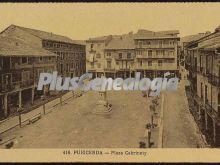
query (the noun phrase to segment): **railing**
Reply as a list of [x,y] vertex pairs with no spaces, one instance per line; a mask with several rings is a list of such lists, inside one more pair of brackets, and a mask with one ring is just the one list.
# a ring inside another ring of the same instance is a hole
[[147,58],[151,59],[151,58],[155,59],[160,58],[160,59],[167,58],[175,58],[175,56],[173,55],[147,55],[149,56],[145,55],[136,55],[136,58],[141,58],[139,59],[143,58]]
[[115,60],[119,61],[120,60],[125,60],[130,61],[128,60],[133,61],[134,60],[133,56],[132,58],[121,58],[115,57]]
[[210,74],[208,74],[208,82],[213,85],[219,87],[220,87],[220,77]]
[[104,70],[107,71],[116,71],[114,70],[116,69],[112,68],[105,67]]
[[169,48],[170,50],[170,48],[174,49],[175,47],[175,45],[166,44],[158,45],[160,44],[155,44],[147,45],[143,44],[140,46],[141,45],[136,45],[136,48],[166,48],[164,49]]
[[92,49],[91,50],[90,48],[89,53],[95,53],[96,51]]
[[197,66],[197,72],[199,73],[203,73],[204,69],[203,67]]
[[211,117],[216,121],[220,123],[220,120],[218,112],[212,107],[211,106],[210,104],[209,106],[208,100],[205,100],[205,104],[204,105],[203,99],[196,94],[194,96],[195,101],[201,106],[203,106],[206,110],[206,111],[210,116]]
[[[195,101],[200,105],[203,105],[203,99],[196,94],[194,96]],[[195,92],[197,91],[192,91]]]
[[213,119],[218,123],[220,123],[220,120],[218,112],[213,109],[207,102],[205,105],[206,111],[212,119]]
[[2,84],[1,86],[1,90],[2,92],[6,92],[11,91],[16,89],[28,87],[34,85],[34,81],[35,80],[31,79],[29,80],[14,82],[11,83],[6,85],[7,84]]

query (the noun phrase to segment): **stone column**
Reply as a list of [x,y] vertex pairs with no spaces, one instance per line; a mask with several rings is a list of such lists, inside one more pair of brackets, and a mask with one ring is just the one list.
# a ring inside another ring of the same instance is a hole
[[4,97],[4,116],[6,117],[8,114],[8,94],[5,94]]
[[216,142],[216,125],[214,121],[213,122],[213,140],[215,144]]
[[32,96],[31,102],[33,105],[34,101],[34,96],[35,88],[33,86],[32,91],[31,97]]
[[207,116],[206,109],[205,111],[205,130],[208,130],[208,125]]
[[19,96],[19,108],[23,107],[22,106],[22,95],[21,91],[18,92]]

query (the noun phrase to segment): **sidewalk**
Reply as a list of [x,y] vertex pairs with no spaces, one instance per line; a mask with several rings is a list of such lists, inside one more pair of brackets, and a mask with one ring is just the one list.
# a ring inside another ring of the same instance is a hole
[[[19,125],[19,117],[17,116],[15,116],[1,123],[0,124],[0,134]],[[43,114],[43,105],[27,113],[22,114],[21,117],[22,121],[23,121],[32,117],[40,113]],[[57,98],[45,104],[45,108],[47,112],[48,111],[54,108],[54,106],[59,105],[60,103],[60,98]],[[73,96],[72,92],[69,92],[67,93],[62,96],[62,100],[64,101],[69,98]]]
[[198,128],[189,110],[189,107],[185,91],[185,85],[188,83],[187,80],[182,80],[179,85],[179,87],[177,91],[169,92],[165,92],[164,99],[164,120],[163,141],[163,148],[194,148],[203,147],[204,145],[204,141]]

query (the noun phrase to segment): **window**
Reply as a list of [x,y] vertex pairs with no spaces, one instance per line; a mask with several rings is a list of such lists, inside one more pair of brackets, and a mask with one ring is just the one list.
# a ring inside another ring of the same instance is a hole
[[40,77],[40,73],[44,73],[44,69],[38,69],[38,77]]
[[142,51],[137,51],[137,55],[142,55]]
[[43,57],[41,56],[39,59],[40,63],[41,62],[43,61]]
[[158,66],[162,66],[162,60],[158,60]]
[[101,54],[96,54],[96,58],[101,58]]
[[131,53],[127,53],[127,58],[130,59],[131,57]]
[[157,56],[164,55],[165,51],[164,53],[164,50],[156,50],[156,54]]
[[163,45],[163,41],[159,41],[159,47],[162,47]]
[[107,61],[107,68],[111,68],[111,61]]
[[152,66],[152,61],[148,61],[148,66]]
[[141,59],[140,64],[141,67],[143,63]]
[[21,63],[24,64],[28,63],[28,57],[22,57],[21,59]]
[[148,50],[148,56],[151,57],[152,57],[152,50]]
[[101,68],[101,64],[99,63],[97,63],[97,67],[100,68]]
[[142,48],[142,43],[143,45],[142,41],[140,41],[138,42],[139,48]]
[[92,50],[94,46],[94,45],[95,44],[91,44],[90,46]]
[[119,59],[122,59],[122,53],[119,53]]
[[111,55],[111,53],[107,53],[107,57],[110,57]]
[[119,62],[116,62],[116,65],[119,65]]
[[30,72],[28,71],[23,71],[22,74],[22,81],[26,81],[30,79]]

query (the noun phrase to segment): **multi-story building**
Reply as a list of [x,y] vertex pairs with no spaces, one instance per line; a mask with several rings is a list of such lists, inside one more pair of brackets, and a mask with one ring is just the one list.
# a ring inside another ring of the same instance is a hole
[[135,66],[134,64],[135,56],[134,44],[133,35],[134,34],[130,33],[125,35],[119,36],[114,36],[107,46],[105,48],[105,64],[104,71],[107,75],[108,73],[108,77],[120,77],[124,78],[132,76],[134,76]]
[[86,41],[86,71],[92,73],[93,73],[94,77],[99,77],[103,74],[105,74],[104,68],[105,66],[105,48],[109,42],[112,38],[112,36],[104,36],[102,37],[92,38]]
[[42,48],[49,51],[57,54],[57,69],[59,74],[63,76],[78,76],[82,75],[85,71],[86,70],[85,59],[85,44],[82,43],[78,41],[75,41],[69,38],[64,36],[58,35],[52,33],[23,27],[12,25],[11,25],[2,32],[1,31],[1,36],[6,36],[15,38],[21,40],[27,44],[32,45],[38,48]]
[[194,110],[197,114],[199,119],[202,124],[201,127],[204,132],[208,137],[212,139],[212,141],[216,146],[220,146],[220,64],[219,66],[220,60],[220,26],[212,33],[195,41],[189,43],[186,47],[187,51],[187,55],[186,57],[188,62],[189,74],[189,79],[191,83],[191,88],[195,105]]
[[139,30],[136,34],[130,33],[123,35],[102,37],[89,39],[86,44],[87,62],[86,64],[87,68],[87,72],[91,72],[98,76],[102,74],[108,77],[112,77],[119,76],[124,78],[132,76],[133,77],[135,72],[141,72],[141,76],[144,77],[144,76],[151,77],[162,76],[164,73],[169,71],[173,75],[178,75],[177,56],[178,49],[177,43],[179,39],[178,34],[180,33],[177,31],[167,31],[155,32],[144,30]]
[[85,59],[85,44],[79,41],[75,41],[67,37],[51,33],[33,29],[12,25],[0,33],[1,38],[0,47],[1,45],[0,54],[0,78],[1,82],[0,93],[0,112],[1,116],[6,117],[14,112],[18,107],[22,107],[28,102],[33,103],[34,99],[35,99],[42,94],[48,94],[48,87],[45,87],[42,93],[40,91],[36,91],[35,89],[39,74],[43,72],[49,72],[58,71],[59,75],[67,77],[81,76],[86,70]]
[[[42,94],[41,92],[36,90],[36,87],[38,82],[39,76],[41,72],[51,72],[56,70],[56,57],[57,55],[53,53],[42,48],[37,48],[28,44],[24,43],[22,40],[13,38],[5,37],[0,37],[0,98],[0,118],[3,118],[16,112],[19,107],[23,107],[24,104],[29,103],[33,104],[34,100]],[[46,92],[46,90],[43,91]]]
[[177,35],[179,34],[179,31],[167,31],[155,32],[143,30],[139,30],[136,35],[134,39],[135,41],[136,67],[136,71],[138,71],[142,73],[142,75],[146,76],[151,77],[163,76],[164,73],[169,71],[174,77],[174,75],[178,76],[178,68],[177,61],[178,45],[177,45],[179,38]]

